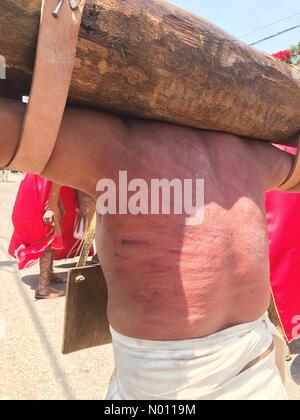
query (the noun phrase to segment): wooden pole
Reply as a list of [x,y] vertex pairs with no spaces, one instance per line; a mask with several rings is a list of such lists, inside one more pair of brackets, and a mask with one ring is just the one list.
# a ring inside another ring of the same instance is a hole
[[[210,23],[161,0],[89,0],[85,9],[78,47],[78,53],[70,91],[70,103],[97,108],[131,116],[161,120],[198,128],[229,132],[244,136],[272,141],[283,141],[300,130],[300,70],[280,62],[235,40],[229,35]],[[0,80],[0,95],[15,98],[28,94],[33,68],[41,0],[0,0],[0,54],[6,58],[7,80]]]

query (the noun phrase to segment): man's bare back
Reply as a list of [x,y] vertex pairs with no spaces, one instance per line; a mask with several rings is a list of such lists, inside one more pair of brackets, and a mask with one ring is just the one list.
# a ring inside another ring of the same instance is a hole
[[109,293],[109,315],[112,326],[120,333],[136,338],[158,340],[173,340],[203,337],[232,326],[256,320],[269,308],[270,296],[268,245],[264,207],[266,187],[275,187],[264,163],[270,146],[247,142],[236,137],[210,133],[151,122],[131,122],[131,132],[128,149],[111,142],[111,150],[107,150],[107,156],[114,156],[112,163],[108,158],[104,169],[116,181],[118,171],[127,169],[130,178],[142,178],[150,182],[151,179],[205,179],[205,213],[203,225],[185,226],[185,216],[148,215],[130,216],[105,216],[100,224],[97,241],[102,265],[108,283]]
[[[103,113],[74,109],[67,111],[55,150],[43,175],[50,179],[85,191],[97,198],[96,183],[103,178],[118,180],[119,171],[126,170],[129,178],[156,179],[205,179],[205,215],[203,224],[196,226],[187,226],[185,215],[107,215],[99,219],[97,238],[99,256],[107,281],[109,293],[109,318],[113,328],[124,335],[147,340],[174,340],[204,337],[229,327],[256,320],[267,310],[270,299],[268,248],[264,207],[264,196],[266,191],[277,187],[288,177],[292,163],[292,158],[268,144],[243,139],[233,136],[185,128],[149,121],[125,120]],[[13,111],[17,122],[22,123],[22,109]]]

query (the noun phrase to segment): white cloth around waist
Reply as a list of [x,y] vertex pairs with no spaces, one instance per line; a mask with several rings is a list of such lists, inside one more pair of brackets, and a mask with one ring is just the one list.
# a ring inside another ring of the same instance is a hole
[[[279,374],[276,368],[273,354],[247,371],[242,372],[247,365],[265,353],[272,344],[274,335],[281,337],[266,314],[257,321],[233,327],[204,338],[174,341],[154,341],[131,338],[120,334],[111,328],[116,366],[115,387],[116,399],[131,400],[201,399],[247,399],[247,395],[252,393],[259,388],[263,388],[277,375],[280,382]],[[260,383],[256,384],[247,377],[259,368],[256,378]],[[247,386],[244,390],[245,398],[234,398],[241,394],[241,386]],[[276,384],[280,387],[280,383]]]

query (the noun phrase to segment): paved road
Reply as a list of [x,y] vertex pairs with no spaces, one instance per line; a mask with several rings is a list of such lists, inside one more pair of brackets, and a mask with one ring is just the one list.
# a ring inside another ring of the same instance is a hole
[[[12,229],[9,215],[13,204],[18,183],[0,183],[0,285],[0,399],[24,400],[29,399],[38,400],[42,399],[53,400],[104,399],[106,391],[113,369],[113,358],[111,345],[66,356],[61,355],[62,330],[65,299],[35,302],[34,297],[34,290],[37,284],[37,267],[19,274],[16,268],[16,264],[7,255],[7,248]],[[58,273],[67,270],[56,267]]]
[[[113,370],[113,358],[111,345],[66,356],[61,355],[62,330],[64,311],[64,298],[58,300],[35,302],[34,297],[34,290],[37,284],[37,267],[21,273],[17,271],[15,262],[10,259],[7,254],[8,243],[12,230],[10,215],[18,185],[18,179],[12,178],[10,183],[0,183],[0,331],[0,399],[24,400],[28,399],[37,400],[43,399],[50,400],[92,400],[104,398],[111,374]],[[287,387],[291,399],[300,400],[300,342],[292,344],[293,361],[288,366],[288,380]],[[64,263],[57,263],[56,272],[65,272]]]

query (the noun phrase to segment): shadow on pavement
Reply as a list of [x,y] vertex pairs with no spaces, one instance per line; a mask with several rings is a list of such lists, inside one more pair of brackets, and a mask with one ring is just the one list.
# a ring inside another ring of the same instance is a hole
[[[19,279],[18,273],[15,273],[15,277],[19,290],[20,294],[27,309],[29,315],[42,344],[44,352],[50,362],[57,382],[57,386],[60,386],[63,390],[65,399],[70,400],[76,400],[76,393],[72,386],[69,382],[65,372],[63,368],[60,364],[58,359],[57,354],[50,340],[46,329],[43,323],[41,318],[35,308],[33,303],[26,293],[24,289],[21,285]],[[38,276],[26,276],[20,280],[26,284],[34,286],[38,281]]]
[[297,356],[295,360],[292,363],[290,369],[291,375],[294,381],[297,385],[300,385],[300,356]]
[[291,353],[291,354],[296,355],[300,355],[300,340],[295,340],[297,341],[292,342],[289,346]]
[[297,340],[290,344],[289,347],[292,355],[296,356],[296,357],[291,364],[290,370],[292,378],[297,385],[300,385],[300,340]]
[[75,268],[77,264],[78,263],[74,262],[72,263],[68,263],[55,265],[55,268],[66,269],[68,269]]
[[[39,276],[37,275],[27,275],[29,276],[25,276],[21,277],[21,281],[28,286],[30,286],[31,290],[36,291],[38,288],[39,280]],[[60,291],[64,291],[65,293],[66,285],[67,284],[60,284],[52,283],[52,286],[56,289]],[[66,280],[67,278],[67,273],[63,272],[59,273],[54,273],[63,279]]]
[[16,267],[16,261],[8,260],[4,261],[0,261],[0,269],[5,268]]

